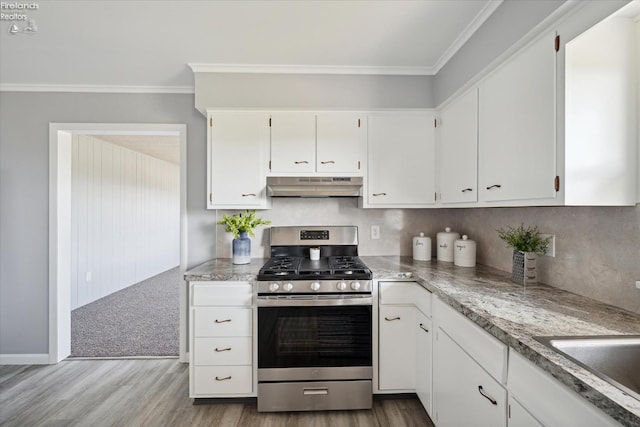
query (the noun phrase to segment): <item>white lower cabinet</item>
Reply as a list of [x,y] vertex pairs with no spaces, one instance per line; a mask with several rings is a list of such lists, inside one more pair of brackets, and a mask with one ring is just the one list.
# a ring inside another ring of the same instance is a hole
[[253,336],[253,311],[252,304],[253,286],[247,282],[219,282],[198,281],[189,283],[190,321],[189,357],[190,365],[190,398],[255,396],[254,389],[253,366],[254,353]]
[[[531,424],[531,420],[522,421],[528,417],[524,415],[514,421],[509,420],[509,426],[526,426],[533,425],[575,427],[606,427],[621,426],[617,422],[576,393],[564,386],[547,373],[515,351],[510,348],[509,357],[508,388],[511,396],[518,400],[531,418],[536,420],[541,424]],[[511,411],[512,420],[514,415],[512,406]]]
[[440,328],[438,328],[434,347],[436,368],[434,372],[434,398],[435,402],[434,421],[438,427],[481,426],[491,427],[506,426],[506,413],[507,395],[506,390]]
[[379,311],[378,334],[379,349],[378,372],[378,390],[384,393],[398,393],[415,391],[426,411],[431,415],[432,407],[432,348],[431,293],[416,282],[379,282]]
[[503,427],[507,425],[507,391],[504,385],[506,377],[507,347],[467,318],[440,300],[435,298],[433,305],[433,315],[435,327],[433,366],[433,420],[438,427],[477,426]]
[[513,396],[509,396],[508,403],[508,427],[543,427],[543,425],[538,422]]
[[414,390],[416,386],[416,377],[415,373],[416,363],[416,352],[415,329],[416,310],[414,306],[406,306],[384,305],[380,307],[379,326],[379,340],[380,344],[379,359],[379,390]]
[[416,393],[425,410],[432,415],[432,356],[433,352],[432,339],[433,332],[431,320],[419,310],[416,310],[416,317]]

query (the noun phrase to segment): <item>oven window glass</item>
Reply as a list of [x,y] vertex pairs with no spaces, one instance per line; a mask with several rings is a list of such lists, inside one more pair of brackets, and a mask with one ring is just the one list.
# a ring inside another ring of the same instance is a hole
[[372,349],[371,306],[327,307],[258,307],[258,368],[321,367],[372,366]]

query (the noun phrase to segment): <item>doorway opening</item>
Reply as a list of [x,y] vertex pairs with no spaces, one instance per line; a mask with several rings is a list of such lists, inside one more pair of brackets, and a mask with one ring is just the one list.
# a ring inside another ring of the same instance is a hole
[[[81,310],[104,300],[128,300],[121,294],[134,289],[145,288],[144,282],[166,269],[180,281],[179,294],[179,356],[182,361],[186,361],[186,287],[181,279],[186,268],[186,126],[171,124],[57,124],[50,124],[50,204],[49,351],[49,363],[56,363],[71,355],[71,309]],[[163,218],[167,201],[162,188],[172,187],[179,192],[179,212],[174,212],[175,233],[163,237],[154,232],[154,228],[166,226],[158,223],[172,218]],[[172,167],[166,159],[158,160],[148,151],[160,149],[163,142],[173,141],[178,151],[173,160],[173,178],[169,177]],[[179,244],[179,256],[154,252],[160,247],[166,247],[170,241]],[[84,186],[78,195],[78,168],[85,172],[93,168],[95,174],[88,180],[84,176],[80,181]],[[90,141],[93,151],[90,156],[81,151],[80,141]],[[146,182],[146,186],[134,191],[130,188],[133,182]],[[102,232],[105,241],[96,243],[96,238]],[[103,154],[109,166],[100,165]],[[79,152],[86,160],[79,161]],[[139,150],[133,151],[136,141]]]

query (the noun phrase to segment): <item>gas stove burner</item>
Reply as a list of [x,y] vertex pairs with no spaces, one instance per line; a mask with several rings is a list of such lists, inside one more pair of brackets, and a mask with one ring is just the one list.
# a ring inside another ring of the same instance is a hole
[[[334,227],[316,227],[272,227],[270,231],[271,249],[271,257],[260,270],[258,276],[258,281],[285,281],[289,283],[295,281],[308,281],[312,283],[335,280],[341,283],[348,281],[372,280],[372,273],[368,268],[358,257],[357,242],[357,227],[350,226]],[[320,260],[310,260],[310,248],[320,248]],[[331,286],[335,288],[335,282]]]

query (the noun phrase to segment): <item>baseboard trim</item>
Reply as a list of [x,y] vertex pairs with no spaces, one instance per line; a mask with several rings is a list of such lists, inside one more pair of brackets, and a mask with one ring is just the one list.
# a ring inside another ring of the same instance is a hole
[[0,365],[43,365],[50,364],[49,354],[0,354]]

